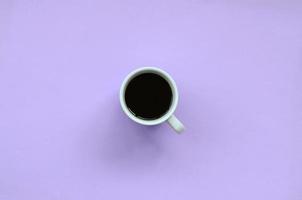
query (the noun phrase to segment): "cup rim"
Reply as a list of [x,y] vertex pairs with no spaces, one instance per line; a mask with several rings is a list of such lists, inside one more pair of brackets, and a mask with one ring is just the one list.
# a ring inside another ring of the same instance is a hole
[[[170,118],[174,112],[177,106],[178,102],[178,92],[177,87],[175,82],[169,74],[163,70],[159,68],[155,67],[143,67],[136,69],[129,73],[126,77],[122,83],[120,90],[120,102],[122,109],[129,118],[138,123],[144,125],[156,125],[162,123]],[[159,118],[150,120],[145,120],[137,117],[131,113],[126,104],[124,96],[125,95],[125,91],[129,82],[135,77],[139,75],[147,72],[151,72],[159,75],[165,79],[169,84],[171,88],[172,92],[172,101],[171,105],[169,109],[164,115]]]

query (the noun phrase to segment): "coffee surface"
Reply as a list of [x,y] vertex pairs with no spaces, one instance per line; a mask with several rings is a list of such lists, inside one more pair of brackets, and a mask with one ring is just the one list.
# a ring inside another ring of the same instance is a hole
[[152,73],[145,73],[137,76],[132,79],[128,84],[126,88],[125,95],[125,101],[128,108],[136,117],[147,120],[153,120],[159,118],[165,114],[169,110],[172,100],[172,91],[170,86],[168,82],[164,78],[159,75]]

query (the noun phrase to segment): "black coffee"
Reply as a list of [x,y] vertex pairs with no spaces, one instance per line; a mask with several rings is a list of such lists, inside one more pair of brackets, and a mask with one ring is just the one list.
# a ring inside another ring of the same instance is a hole
[[165,79],[158,75],[153,73],[144,73],[133,78],[128,84],[125,93],[125,101],[128,108],[134,115],[140,118],[147,120],[151,120],[159,118],[165,114],[169,110],[172,100],[172,92],[171,88],[169,84]]

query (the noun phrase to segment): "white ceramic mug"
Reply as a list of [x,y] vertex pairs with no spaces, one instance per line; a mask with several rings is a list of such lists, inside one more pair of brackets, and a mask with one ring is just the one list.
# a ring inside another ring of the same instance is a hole
[[[140,124],[145,125],[157,125],[167,121],[172,128],[177,132],[180,133],[184,130],[184,126],[173,114],[177,106],[178,102],[178,92],[176,84],[170,75],[166,72],[158,68],[152,67],[142,67],[144,68],[140,68],[133,71],[129,74],[127,76],[124,80],[121,86],[120,91],[120,103],[123,110],[128,117],[134,121]],[[126,104],[125,97],[125,92],[129,82],[135,77],[139,75],[146,73],[154,73],[160,76],[166,80],[169,84],[170,87],[172,91],[172,101],[169,110],[162,116],[156,119],[148,120],[142,119],[135,116],[128,108]]]

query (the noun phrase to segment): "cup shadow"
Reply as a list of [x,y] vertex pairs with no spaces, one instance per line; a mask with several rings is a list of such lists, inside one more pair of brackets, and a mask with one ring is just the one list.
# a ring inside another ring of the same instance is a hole
[[164,142],[163,125],[151,126],[146,126],[135,123],[124,114],[117,100],[114,101],[107,102],[101,107],[110,113],[102,123],[93,128],[93,137],[96,141],[92,142],[95,143],[97,159],[102,166],[109,167],[112,169],[127,171],[135,170],[133,171],[148,169],[157,163],[164,152]]

